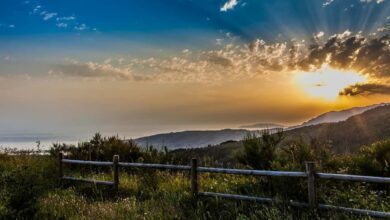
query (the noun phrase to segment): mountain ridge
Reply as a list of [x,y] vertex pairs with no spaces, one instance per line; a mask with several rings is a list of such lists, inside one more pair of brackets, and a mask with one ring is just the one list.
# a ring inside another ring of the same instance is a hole
[[[242,128],[236,129],[228,129],[214,130],[190,130],[175,132],[162,133],[138,138],[133,141],[143,147],[152,145],[155,147],[161,147],[166,146],[171,150],[183,148],[196,148],[205,147],[211,145],[216,145],[228,141],[237,141],[241,140],[250,132],[260,132],[265,129],[251,130]],[[342,122],[348,121],[350,118],[381,107],[390,106],[389,103],[381,103],[372,105],[360,107],[356,107],[339,111],[331,111],[317,116],[299,125],[286,128],[286,133],[292,134],[296,134],[300,131],[304,131],[308,134],[311,134],[314,138],[316,133],[321,139],[325,135],[320,132],[316,131],[310,131],[310,128],[314,130],[318,129],[311,126],[323,125],[319,127],[323,130],[325,124],[336,124]],[[259,123],[264,125],[270,123]],[[352,148],[356,148],[355,143]],[[310,138],[304,134],[307,139]],[[272,130],[278,128],[270,128]],[[346,144],[340,144],[343,146]]]

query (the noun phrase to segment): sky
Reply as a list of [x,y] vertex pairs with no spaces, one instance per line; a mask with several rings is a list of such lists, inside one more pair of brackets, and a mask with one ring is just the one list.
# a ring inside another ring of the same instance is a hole
[[96,0],[92,1],[60,0],[0,0],[0,135],[43,134],[56,136],[81,138],[98,131],[104,134],[115,134],[131,138],[162,132],[199,129],[237,128],[241,125],[263,122],[291,125],[298,124],[324,112],[390,101],[390,1],[386,0],[146,0]]

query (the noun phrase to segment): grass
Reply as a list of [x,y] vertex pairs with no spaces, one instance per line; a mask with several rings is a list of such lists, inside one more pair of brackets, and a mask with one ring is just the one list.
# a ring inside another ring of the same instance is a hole
[[[119,193],[114,197],[110,188],[91,184],[77,184],[71,183],[65,184],[63,188],[49,192],[38,200],[36,218],[43,219],[298,219],[329,218],[334,217],[357,220],[358,216],[331,212],[313,214],[304,209],[298,209],[286,206],[272,206],[214,198],[201,198],[195,205],[190,193],[189,174],[182,172],[139,170],[127,171],[121,170]],[[202,174],[199,179],[201,191],[207,191],[260,196],[271,196],[272,192],[267,191],[267,179],[263,177],[258,178],[254,177],[243,176],[208,174]],[[378,201],[378,195],[363,185],[352,185],[340,194],[340,190],[332,193],[332,198],[324,196],[326,202],[344,202],[344,205],[357,208],[368,207],[378,210],[389,211],[390,199]],[[111,173],[95,173],[84,177],[103,180],[112,180]],[[284,180],[285,184],[289,185],[290,180]],[[370,219],[365,216],[360,219]],[[333,187],[330,192],[337,189]]]
[[[371,219],[367,217],[335,212],[313,212],[307,209],[301,209],[281,204],[271,206],[241,201],[235,201],[218,198],[201,198],[194,200],[190,193],[190,180],[188,172],[162,171],[146,169],[120,168],[120,183],[118,192],[114,192],[112,187],[58,180],[58,166],[55,155],[61,150],[66,150],[68,146],[60,146],[52,151],[52,156],[27,154],[29,153],[0,154],[0,219],[119,219],[263,219]],[[377,143],[364,149],[357,155],[342,157],[329,154],[320,154],[308,145],[299,145],[295,143],[275,152],[275,157],[269,164],[276,170],[303,170],[302,165],[304,160],[316,160],[323,172],[343,172],[368,175],[388,176],[388,160],[390,145],[390,140]],[[261,177],[204,173],[199,173],[200,191],[216,192],[291,200],[303,202],[307,201],[307,184],[304,178]],[[318,183],[319,203],[390,212],[390,189],[388,185],[322,180]],[[168,154],[151,149],[138,149],[136,145],[119,143],[116,138],[97,139],[78,148],[70,146],[68,155],[78,159],[95,157],[99,160],[109,160],[118,149],[130,158],[148,163],[172,163],[178,159]],[[101,180],[112,181],[112,169],[107,168],[66,164],[65,175]],[[202,166],[220,166],[213,164],[205,164],[205,160],[200,160]],[[245,160],[249,163],[260,162],[256,160]],[[243,164],[233,164],[238,167],[243,167]],[[96,146],[89,145],[93,143],[101,143]]]

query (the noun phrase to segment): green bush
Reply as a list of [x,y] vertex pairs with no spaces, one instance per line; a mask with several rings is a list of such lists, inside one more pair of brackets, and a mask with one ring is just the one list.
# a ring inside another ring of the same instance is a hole
[[19,218],[27,218],[33,215],[36,210],[35,205],[36,200],[44,193],[58,187],[58,171],[56,170],[55,161],[51,158],[47,156],[21,155],[10,155],[0,154],[0,218],[10,219]]
[[156,149],[151,146],[144,148],[138,147],[134,141],[130,140],[122,140],[115,136],[107,137],[103,137],[97,132],[90,141],[84,142],[79,143],[78,146],[73,145],[61,144],[53,144],[53,147],[48,151],[51,155],[56,157],[59,152],[63,152],[67,158],[83,160],[110,161],[112,160],[114,155],[119,155],[121,161],[132,162],[158,162],[163,163],[170,162],[170,158],[167,153],[166,148],[163,152]]

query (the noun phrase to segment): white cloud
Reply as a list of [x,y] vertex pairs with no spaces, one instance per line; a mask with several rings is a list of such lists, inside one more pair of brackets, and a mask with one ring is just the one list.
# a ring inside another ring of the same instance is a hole
[[238,3],[238,1],[236,0],[228,0],[220,9],[220,11],[226,12],[226,11],[234,9],[234,8]]
[[67,21],[74,20],[77,18],[74,16],[69,16],[65,17],[57,17],[56,20],[59,21]]
[[42,12],[41,15],[43,15],[43,20],[49,20],[54,17],[57,16],[57,13]]
[[73,61],[64,65],[58,65],[54,68],[54,72],[61,76],[89,78],[90,79],[99,78],[123,80],[138,81],[167,82],[189,82],[208,83],[217,82],[223,80],[233,80],[260,77],[273,73],[284,73],[291,67],[287,64],[293,59],[299,55],[298,49],[291,50],[286,43],[266,44],[263,40],[259,40],[249,45],[240,45],[228,44],[220,47],[220,49],[195,52],[188,49],[183,49],[179,55],[162,58],[158,58],[154,57],[146,58],[121,59],[120,62],[114,62],[110,59],[100,62],[85,62]]
[[33,14],[38,13],[38,10],[39,12],[42,7],[41,5],[37,5],[33,10],[32,14],[33,12]]
[[317,39],[318,39],[324,36],[324,32],[321,31],[317,33],[317,35],[316,33],[314,37]]
[[68,24],[66,23],[64,23],[60,22],[62,23],[57,23],[56,26],[62,28],[67,28]]
[[87,24],[79,24],[81,25],[77,25],[73,28],[80,31],[82,31],[87,29],[89,28],[85,25]]
[[379,4],[383,2],[385,1],[383,0],[360,0],[360,2],[366,3],[377,2],[375,3]]
[[0,27],[9,28],[14,28],[17,27],[13,24],[4,24],[0,23]]
[[325,7],[331,4],[331,2],[332,4],[334,0],[327,0],[323,3],[323,7]]
[[53,20],[55,19],[56,23],[54,24],[59,28],[72,28],[75,30],[81,31],[88,30],[98,31],[96,28],[87,26],[85,23],[81,23],[77,21],[77,17],[74,15],[64,16],[55,12],[50,11],[45,9],[47,8],[43,5],[40,5],[38,1],[32,1],[28,3],[32,11],[28,14],[32,15],[33,14],[37,14],[41,16],[44,21]]
[[[359,0],[359,2],[364,3],[369,3],[374,2],[378,4],[382,3],[386,0]],[[325,7],[333,3],[335,1],[333,0],[325,0],[323,4],[323,7]],[[350,6],[353,7],[353,5]]]

